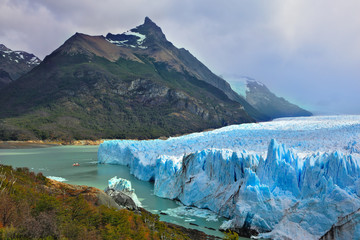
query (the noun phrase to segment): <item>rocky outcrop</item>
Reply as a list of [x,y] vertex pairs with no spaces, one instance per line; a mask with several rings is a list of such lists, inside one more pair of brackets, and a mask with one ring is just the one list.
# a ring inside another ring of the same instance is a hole
[[121,208],[125,208],[129,210],[138,210],[138,206],[135,203],[133,199],[124,193],[120,191],[117,191],[113,189],[107,189],[106,188],[105,193],[113,199]]
[[109,180],[109,184],[107,188],[105,189],[105,193],[111,197],[121,208],[125,208],[129,210],[134,210],[138,211],[141,206],[141,204],[137,197],[135,193],[135,191],[131,186],[131,182],[125,179],[114,177],[113,178]]
[[86,200],[94,205],[104,205],[108,207],[112,207],[114,208],[121,209],[121,207],[109,196],[102,190],[96,188],[83,185],[73,185],[61,182],[48,178],[49,184],[43,186],[46,192],[52,195],[58,196],[62,196],[73,197],[82,196]]

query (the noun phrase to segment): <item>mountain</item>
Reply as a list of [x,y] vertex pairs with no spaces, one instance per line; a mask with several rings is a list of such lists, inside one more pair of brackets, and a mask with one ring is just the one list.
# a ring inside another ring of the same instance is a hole
[[264,114],[272,118],[289,117],[307,116],[311,116],[313,114],[308,111],[303,109],[296,105],[291,103],[285,99],[277,96],[273,93],[262,83],[251,78],[246,77],[242,77],[231,81],[229,80],[233,88],[237,93],[245,98],[247,102],[251,104],[255,109]]
[[0,92],[0,139],[61,139],[65,140],[80,139],[121,138],[154,138],[186,133],[233,124],[248,122],[266,118],[232,90],[228,83],[214,74],[186,50],[177,48],[167,40],[160,28],[147,17],[143,24],[122,34],[109,34],[105,36],[93,36],[77,33],[52,53],[37,67]]
[[18,78],[28,72],[36,66],[40,64],[41,60],[33,54],[28,53],[24,51],[13,51],[2,44],[0,44],[0,89]]
[[199,80],[204,81],[224,92],[228,98],[241,104],[249,115],[255,119],[261,121],[269,120],[269,117],[258,111],[252,106],[241,96],[233,91],[229,83],[220,77],[211,72],[206,66],[197,59],[187,50],[183,48],[177,49],[172,43],[167,40],[160,27],[157,26],[150,18],[146,17],[144,24],[122,34],[115,35],[110,33],[106,35],[107,40],[119,46],[124,46],[146,50],[141,52],[141,54],[145,53],[155,59],[155,61],[162,62],[166,62],[170,68],[179,72],[189,74]]

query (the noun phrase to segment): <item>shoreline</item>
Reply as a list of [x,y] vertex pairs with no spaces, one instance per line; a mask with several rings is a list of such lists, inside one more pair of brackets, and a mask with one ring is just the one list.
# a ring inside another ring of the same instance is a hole
[[98,140],[75,140],[70,142],[62,141],[39,140],[18,141],[0,141],[0,149],[20,149],[39,148],[44,148],[58,146],[70,145],[75,146],[76,146],[99,145],[105,141],[107,140],[105,139],[102,139]]
[[[144,140],[153,140],[151,139],[100,139],[96,140],[72,140],[68,141],[60,140],[27,140],[23,141],[13,140],[0,140],[0,149],[18,149],[41,148],[45,148],[49,147],[69,145],[72,146],[92,146],[99,145],[105,141],[114,140],[135,140],[139,141]],[[192,134],[196,133],[200,133],[198,132],[191,132],[193,133],[176,134],[173,136],[162,136],[154,139],[166,140],[172,137],[178,137]],[[210,128],[212,129],[206,129],[199,132],[207,132],[215,130],[215,129]]]

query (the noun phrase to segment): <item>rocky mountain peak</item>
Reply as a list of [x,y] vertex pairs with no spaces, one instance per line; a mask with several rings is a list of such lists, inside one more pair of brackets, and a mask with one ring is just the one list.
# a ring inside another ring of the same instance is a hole
[[110,42],[118,46],[142,49],[147,49],[148,47],[160,44],[160,45],[168,42],[165,36],[160,27],[155,24],[149,17],[146,17],[143,24],[136,27],[121,34],[116,34],[108,33],[105,38]]
[[147,16],[146,16],[144,21],[144,25],[157,25]]
[[23,51],[13,51],[2,44],[0,44],[0,89],[1,89],[13,81],[17,79],[23,75],[28,72],[36,66],[40,64],[41,60],[34,55]]
[[147,35],[149,35],[149,37],[155,37],[155,40],[161,40],[166,41],[166,38],[160,27],[155,23],[148,17],[145,17],[145,19],[144,24],[137,27],[135,28],[141,33]]
[[7,48],[5,45],[1,44],[0,45],[0,51],[11,51],[11,49]]

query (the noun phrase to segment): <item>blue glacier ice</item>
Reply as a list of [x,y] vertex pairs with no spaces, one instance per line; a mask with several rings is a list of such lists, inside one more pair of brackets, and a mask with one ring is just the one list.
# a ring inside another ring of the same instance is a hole
[[[360,207],[360,157],[358,143],[360,139],[360,116],[322,116],[314,117],[279,119],[271,122],[235,125],[208,132],[197,133],[164,140],[149,140],[145,141],[125,140],[107,141],[100,145],[98,153],[99,163],[120,164],[129,166],[131,173],[141,180],[154,181],[154,192],[157,196],[179,200],[184,204],[208,209],[231,220],[223,223],[223,228],[239,228],[248,227],[260,233],[259,237],[279,239],[318,239],[329,231],[343,217],[356,214]],[[351,232],[354,238],[359,237],[359,224],[354,217]],[[349,236],[345,234],[338,232],[338,236]]]

